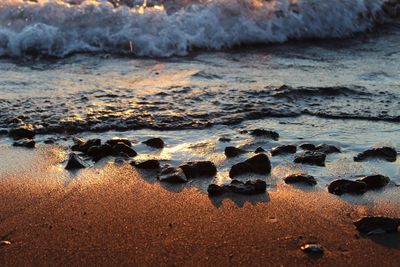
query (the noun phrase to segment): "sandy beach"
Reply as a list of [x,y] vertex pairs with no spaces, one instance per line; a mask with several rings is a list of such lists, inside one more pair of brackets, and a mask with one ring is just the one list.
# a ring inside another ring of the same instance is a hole
[[[0,246],[0,266],[148,266],[217,266],[302,266],[307,265],[344,266],[396,266],[400,258],[400,234],[388,234],[373,236],[361,236],[353,225],[352,221],[366,215],[400,216],[399,198],[379,199],[379,194],[374,193],[357,200],[335,196],[321,190],[309,190],[278,183],[276,188],[262,195],[243,198],[234,196],[212,198],[190,186],[179,192],[158,182],[148,173],[139,173],[129,164],[120,166],[110,162],[74,173],[67,173],[60,164],[66,153],[62,148],[42,146],[32,151],[2,146],[0,150],[0,235],[2,240],[8,240],[12,244]],[[301,251],[299,246],[308,242],[317,242],[324,247],[324,255],[320,257],[311,257]],[[386,190],[388,194],[398,195],[400,187],[393,187]]]

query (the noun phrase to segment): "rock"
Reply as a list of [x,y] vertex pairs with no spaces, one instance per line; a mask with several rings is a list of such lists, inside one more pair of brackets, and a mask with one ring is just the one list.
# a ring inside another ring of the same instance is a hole
[[133,164],[136,168],[143,169],[158,169],[160,168],[160,164],[158,160],[147,160],[137,164],[133,162]]
[[0,243],[0,247],[5,246],[11,245],[12,243],[10,241],[6,240],[1,240]]
[[219,140],[221,142],[230,142],[231,140],[231,138],[224,137],[220,137]]
[[225,193],[236,193],[246,195],[250,195],[264,193],[266,190],[266,182],[258,179],[253,181],[252,180],[244,182],[243,182],[236,180],[232,180],[230,184],[228,185],[224,185],[220,186],[215,184],[210,184],[207,189],[208,193],[210,196],[214,196],[221,195]]
[[35,135],[35,131],[34,127],[30,124],[19,124],[19,125],[9,130],[9,136],[13,138],[15,140],[26,138],[31,139],[33,139]]
[[271,164],[269,159],[267,155],[260,153],[262,154],[258,154],[243,162],[233,165],[228,175],[232,178],[236,177],[243,174],[249,173],[262,174],[266,174],[270,173],[271,169]]
[[326,154],[337,153],[341,153],[341,150],[335,146],[333,145],[323,144],[321,144],[315,147],[316,152],[317,151]]
[[366,176],[356,180],[359,181],[363,182],[367,184],[367,189],[376,189],[381,188],[385,186],[390,182],[390,178],[386,176],[380,175],[369,175],[371,176]]
[[251,135],[258,137],[267,137],[272,139],[276,141],[279,139],[279,134],[276,132],[268,130],[260,129],[255,129],[251,131]]
[[253,152],[257,154],[267,152],[261,147],[259,147]]
[[328,187],[328,191],[333,194],[337,195],[341,195],[346,193],[351,194],[363,194],[367,189],[367,184],[363,182],[359,181],[355,181],[344,179],[339,179],[330,183]]
[[110,145],[108,144],[102,144],[104,145],[96,146],[92,146],[88,149],[86,154],[90,156],[96,161],[97,161],[105,157],[109,156],[113,154],[113,151]]
[[298,146],[304,150],[308,150],[311,151],[316,150],[316,146],[314,144],[310,144],[306,143],[304,144],[300,144],[302,145]]
[[145,144],[148,146],[155,148],[159,148],[160,149],[164,147],[164,143],[162,139],[160,138],[153,138],[149,139],[143,142]]
[[272,156],[274,156],[282,154],[291,154],[296,153],[297,147],[293,145],[282,145],[284,146],[279,146],[274,148],[270,151]]
[[167,165],[163,167],[158,177],[158,178],[161,182],[178,183],[184,183],[188,181],[182,169],[178,167],[174,167],[169,165]]
[[25,138],[17,140],[13,143],[13,146],[19,147],[34,148],[35,146],[35,141],[31,139]]
[[187,162],[181,165],[180,167],[183,171],[186,177],[188,178],[192,178],[205,176],[210,177],[208,176],[213,176],[217,173],[217,169],[214,163],[210,161],[198,161],[194,162]]
[[400,225],[400,218],[393,218],[377,216],[367,216],[353,223],[360,232],[365,233],[371,234],[391,232],[397,232]]
[[321,245],[320,244],[312,243],[308,243],[306,244],[305,244],[300,247],[303,252],[309,254],[320,255],[324,253],[324,251]]
[[137,156],[137,152],[134,150],[129,146],[126,143],[122,142],[118,142],[112,147],[112,151],[114,155],[117,155],[121,153],[124,153],[130,157],[134,157]]
[[75,144],[71,148],[71,150],[75,151],[79,151],[84,153],[86,154],[91,147],[97,146],[97,147],[101,145],[101,140],[99,139],[90,139],[86,141],[85,141],[82,139],[76,137],[73,139]]
[[284,179],[285,183],[289,184],[300,183],[310,185],[316,185],[317,183],[316,179],[313,176],[305,174],[293,174],[286,176]]
[[87,163],[82,160],[79,156],[74,153],[70,153],[69,156],[69,157],[66,167],[65,165],[65,169],[69,170],[76,169],[85,168],[89,166]]
[[320,152],[307,151],[296,155],[294,161],[296,163],[306,164],[310,165],[325,166],[325,162],[326,156],[325,154]]
[[53,138],[49,138],[45,140],[44,143],[47,144],[55,144],[57,140]]
[[397,153],[395,149],[390,147],[378,147],[380,148],[375,148],[369,149],[363,152],[358,154],[355,158],[354,156],[354,161],[358,162],[363,161],[370,158],[378,158],[383,159],[387,161],[392,162],[396,161],[397,157]]
[[245,151],[241,149],[231,146],[227,146],[229,147],[226,147],[224,152],[226,156],[226,157],[230,158],[231,157],[235,157],[241,154],[245,153]]
[[112,147],[114,147],[116,144],[121,143],[122,143],[128,146],[129,147],[133,146],[132,145],[131,141],[127,140],[129,139],[123,138],[113,138],[111,139],[106,141],[106,144],[108,144]]

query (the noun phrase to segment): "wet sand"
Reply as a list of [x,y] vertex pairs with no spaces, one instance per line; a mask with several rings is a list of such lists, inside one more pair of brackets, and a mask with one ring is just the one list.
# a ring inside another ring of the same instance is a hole
[[[120,166],[110,162],[74,173],[65,172],[59,163],[65,158],[65,151],[58,148],[41,147],[32,151],[2,146],[0,150],[0,238],[12,243],[0,247],[0,266],[81,266],[85,265],[108,266],[201,265],[284,266],[323,265],[346,266],[396,266],[400,259],[400,234],[395,234],[370,237],[360,236],[351,222],[365,215],[400,216],[399,199],[391,198],[359,202],[331,195],[324,190],[309,191],[279,183],[264,195],[242,198],[236,197],[211,199],[196,188],[188,186],[179,192],[158,182],[147,173],[139,173],[128,164]],[[325,248],[324,256],[316,258],[304,254],[298,247],[307,242],[318,242]],[[399,186],[386,189],[395,196],[399,191]]]

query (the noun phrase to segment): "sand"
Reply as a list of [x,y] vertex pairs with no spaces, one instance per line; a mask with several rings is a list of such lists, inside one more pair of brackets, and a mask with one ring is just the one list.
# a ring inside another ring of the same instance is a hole
[[[66,172],[60,162],[66,158],[65,150],[55,147],[44,146],[31,151],[0,146],[0,240],[8,240],[12,244],[0,246],[0,266],[203,266],[296,266],[313,265],[336,266],[398,266],[400,259],[400,234],[373,236],[361,236],[352,224],[353,220],[369,214],[376,215],[400,216],[399,198],[362,197],[362,201],[334,196],[323,190],[309,190],[294,187],[278,182],[277,186],[268,190],[267,194],[254,197],[230,197],[211,199],[203,192],[192,186],[173,188],[161,184],[148,173],[139,173],[128,164],[118,165],[111,162],[73,173]],[[311,257],[303,253],[299,247],[306,242],[317,242],[324,247],[325,252],[322,257]],[[394,186],[387,189],[389,195],[398,196],[399,188]]]

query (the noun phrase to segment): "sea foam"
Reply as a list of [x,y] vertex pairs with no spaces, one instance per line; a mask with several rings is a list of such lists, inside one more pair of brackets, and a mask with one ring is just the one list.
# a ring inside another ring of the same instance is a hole
[[117,4],[104,0],[39,0],[35,1],[3,0],[0,5],[0,56],[21,57],[29,55],[39,55],[61,57],[76,53],[110,53],[133,54],[138,56],[163,57],[188,54],[192,49],[221,49],[239,45],[273,43],[295,39],[318,38],[335,38],[346,37],[358,32],[362,32],[372,28],[382,12],[384,0],[260,0],[164,1],[165,9],[161,5],[147,8],[132,1],[130,6]]

